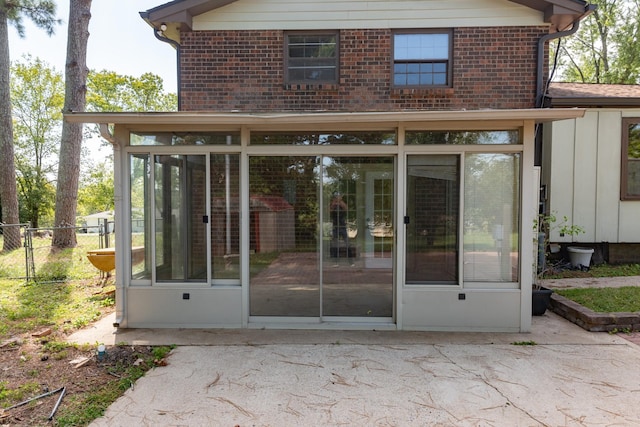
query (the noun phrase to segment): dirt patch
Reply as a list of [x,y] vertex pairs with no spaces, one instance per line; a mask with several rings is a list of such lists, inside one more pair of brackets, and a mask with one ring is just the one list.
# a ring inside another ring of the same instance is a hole
[[[121,346],[107,347],[105,354],[98,358],[96,346],[86,347],[64,346],[64,338],[51,333],[44,336],[36,336],[29,334],[11,338],[0,344],[0,400],[2,408],[0,412],[0,426],[45,426],[58,425],[55,417],[62,416],[74,406],[83,405],[87,397],[110,383],[127,380],[121,375],[127,367],[146,364],[152,359],[152,348],[147,346]],[[64,388],[64,395],[53,417],[53,422],[49,420],[60,397],[61,391],[19,406],[9,409],[34,397]],[[121,384],[125,389],[133,384]],[[150,366],[140,366],[145,370]]]

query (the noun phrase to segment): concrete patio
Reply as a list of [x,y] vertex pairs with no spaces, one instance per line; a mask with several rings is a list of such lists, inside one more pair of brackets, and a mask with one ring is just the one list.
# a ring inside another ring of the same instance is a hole
[[532,332],[526,334],[414,332],[262,330],[180,330],[174,329],[114,330],[108,317],[98,324],[71,337],[76,342],[147,345],[177,344],[168,359],[168,366],[152,370],[108,409],[105,416],[95,421],[92,426],[219,426],[379,425],[502,426],[559,426],[640,425],[640,407],[636,403],[640,394],[640,347],[620,335],[588,332],[548,311],[544,316],[534,317]]

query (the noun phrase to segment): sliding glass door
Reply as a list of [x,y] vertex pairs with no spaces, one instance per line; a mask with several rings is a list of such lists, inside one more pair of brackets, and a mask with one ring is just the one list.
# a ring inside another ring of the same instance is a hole
[[390,318],[393,312],[394,206],[395,198],[394,157],[316,156],[253,156],[249,158],[250,190],[250,316],[334,318]]

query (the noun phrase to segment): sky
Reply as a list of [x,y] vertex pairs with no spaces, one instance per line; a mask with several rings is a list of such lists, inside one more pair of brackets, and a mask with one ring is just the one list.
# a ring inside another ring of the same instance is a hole
[[[91,10],[92,16],[90,21],[87,57],[87,68],[98,71],[107,70],[123,75],[138,77],[147,72],[162,76],[165,92],[177,92],[176,50],[171,46],[154,38],[153,30],[139,15],[139,11],[145,11],[167,2],[169,0],[93,0]],[[25,36],[22,40],[13,26],[9,30],[9,48],[12,61],[19,59],[26,53],[39,58],[63,73],[66,55],[67,27],[69,8],[69,0],[57,0],[57,16],[63,23],[57,27],[54,35],[49,37],[44,30],[38,28],[31,24],[27,17],[23,19],[25,26]]]

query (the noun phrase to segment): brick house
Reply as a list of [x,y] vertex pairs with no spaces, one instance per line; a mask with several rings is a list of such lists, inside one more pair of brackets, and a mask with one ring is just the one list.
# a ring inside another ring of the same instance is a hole
[[[333,1],[177,0],[141,13],[157,37],[177,49],[179,113],[73,113],[66,120],[116,125],[112,134],[102,127],[115,152],[117,325],[125,327],[322,328],[396,330],[529,331],[531,323],[533,240],[532,225],[537,205],[534,158],[537,123],[582,116],[584,109],[539,109],[546,69],[548,40],[571,33],[592,7],[582,0]],[[134,264],[130,250],[144,248],[144,259]],[[133,231],[132,221],[145,224],[142,232]]]

